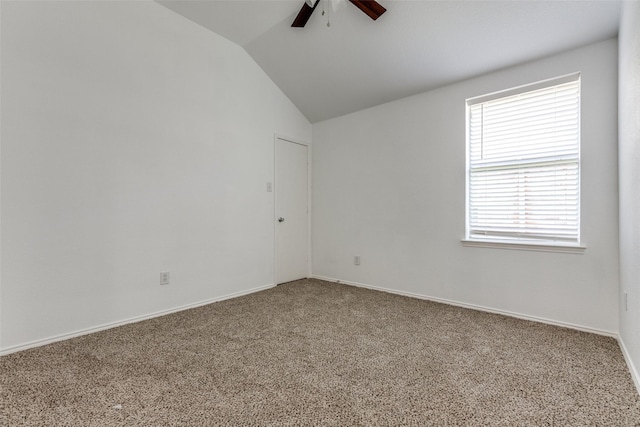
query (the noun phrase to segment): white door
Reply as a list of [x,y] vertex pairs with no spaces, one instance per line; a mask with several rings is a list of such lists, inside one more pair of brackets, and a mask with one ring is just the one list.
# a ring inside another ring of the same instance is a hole
[[275,283],[278,284],[308,277],[308,146],[276,137],[275,144]]

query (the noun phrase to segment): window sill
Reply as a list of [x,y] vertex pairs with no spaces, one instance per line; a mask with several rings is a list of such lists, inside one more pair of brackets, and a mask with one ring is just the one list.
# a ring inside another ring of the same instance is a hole
[[550,252],[581,254],[585,252],[586,248],[585,246],[573,245],[561,245],[549,244],[535,243],[496,241],[471,240],[465,239],[461,241],[463,246],[470,247],[479,247],[501,249]]

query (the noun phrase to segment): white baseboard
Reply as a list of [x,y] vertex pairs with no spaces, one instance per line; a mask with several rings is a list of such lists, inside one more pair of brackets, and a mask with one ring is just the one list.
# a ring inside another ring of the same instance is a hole
[[640,395],[640,372],[636,368],[621,337],[618,337],[618,342],[631,375],[637,390]]
[[315,275],[310,276],[316,279],[370,289],[425,300],[437,302],[459,307],[508,316],[517,318],[581,331],[615,338],[618,342],[634,383],[639,394],[640,394],[640,373],[634,364],[623,341],[618,333],[554,320],[507,311],[495,309],[473,304],[464,303],[446,299],[419,294],[360,283]]
[[459,307],[497,314],[556,326],[563,327],[610,337],[618,338],[617,332],[603,330],[550,319],[513,312],[472,304],[436,297],[398,290],[338,279],[313,275],[311,277],[317,279],[338,283],[375,290],[414,298],[436,302]]
[[89,328],[83,329],[68,333],[58,335],[21,344],[1,349],[0,350],[0,356],[50,344],[56,342],[109,329],[128,324],[142,321],[189,309],[242,296],[275,287],[274,283],[267,285],[225,295],[193,303],[134,317],[119,321],[112,322]]

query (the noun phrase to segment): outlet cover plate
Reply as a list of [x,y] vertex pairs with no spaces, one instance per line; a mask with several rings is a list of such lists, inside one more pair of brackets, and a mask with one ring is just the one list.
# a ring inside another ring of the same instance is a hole
[[160,275],[160,285],[169,285],[170,283],[170,273],[168,272],[161,272]]

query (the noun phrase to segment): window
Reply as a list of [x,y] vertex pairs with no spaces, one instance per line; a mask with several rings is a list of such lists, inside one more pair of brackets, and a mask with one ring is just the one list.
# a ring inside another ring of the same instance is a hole
[[578,246],[580,241],[580,84],[579,73],[467,100],[467,210],[466,239],[470,241],[561,246]]

